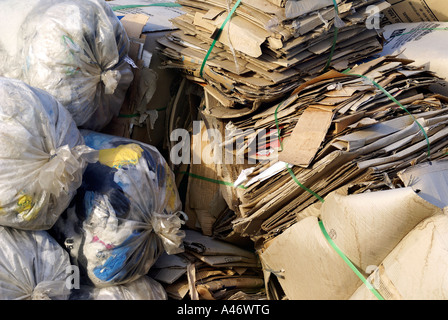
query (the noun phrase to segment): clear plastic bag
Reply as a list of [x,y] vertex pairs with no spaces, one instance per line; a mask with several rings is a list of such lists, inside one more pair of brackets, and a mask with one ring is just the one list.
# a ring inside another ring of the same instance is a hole
[[183,239],[186,233],[180,229],[183,223],[180,199],[174,179],[174,175],[163,157],[155,147],[129,139],[81,129],[87,146],[99,151],[99,162],[88,165],[83,177],[83,182],[73,202],[55,225],[54,230],[59,241],[68,243],[71,255],[78,263],[80,268],[96,288],[129,283],[146,274],[161,254],[165,251],[169,254],[183,252]]
[[73,289],[69,299],[72,300],[167,300],[168,298],[166,291],[160,283],[148,276],[143,276],[136,280],[125,284],[100,288],[89,286],[81,286],[80,289]]
[[8,14],[11,30],[6,30],[6,26],[0,27],[0,75],[20,79],[35,87],[41,88],[53,95],[69,110],[78,126],[93,130],[101,130],[118,114],[133,77],[131,67],[126,59],[129,48],[129,39],[121,23],[106,2],[101,0],[30,0],[24,9],[24,4],[13,0],[2,0],[0,4],[0,12]]
[[97,161],[98,152],[86,146],[81,134],[68,111],[56,100],[52,96],[40,89],[34,88],[19,80],[4,78],[0,78],[0,191],[0,225],[13,227],[26,230],[45,230],[51,228],[63,211],[67,208],[82,180],[82,174],[88,162]]
[[45,231],[26,231],[8,227],[0,227],[0,300],[68,300],[71,288],[66,284],[67,274],[67,270],[70,270],[70,259],[68,253]]

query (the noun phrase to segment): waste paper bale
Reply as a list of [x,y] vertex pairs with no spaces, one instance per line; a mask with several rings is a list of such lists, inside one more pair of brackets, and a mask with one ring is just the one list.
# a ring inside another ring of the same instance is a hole
[[45,231],[26,231],[8,227],[0,227],[0,300],[67,300],[70,295],[70,286],[66,283],[68,274],[66,270],[70,270],[70,261],[68,253]]
[[81,269],[87,274],[89,281],[98,287],[103,287],[128,283],[146,274],[150,268],[164,251],[170,254],[181,252],[184,232],[180,229],[183,223],[180,198],[174,180],[174,175],[165,160],[156,148],[133,140],[81,129],[87,145],[99,151],[99,161],[88,166],[83,177],[83,182],[73,202],[56,224],[54,229],[58,240],[66,243],[72,257],[78,262]]
[[6,21],[0,29],[0,75],[20,79],[33,86],[44,89],[55,97],[71,112],[77,125],[84,128],[99,130],[111,121],[112,117],[118,114],[133,77],[131,67],[126,58],[129,48],[129,39],[122,25],[107,3],[102,0],[34,0],[21,3],[13,0],[0,2],[0,10]]
[[97,161],[97,151],[84,145],[84,140],[69,112],[56,100],[52,96],[40,89],[34,88],[19,80],[4,78],[0,78],[0,190],[0,225],[7,226],[28,230],[45,230],[51,228],[56,221],[68,206],[81,182],[83,172],[88,162]]

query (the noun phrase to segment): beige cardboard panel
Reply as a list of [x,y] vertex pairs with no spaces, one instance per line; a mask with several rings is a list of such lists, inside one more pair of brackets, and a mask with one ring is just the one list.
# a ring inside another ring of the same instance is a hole
[[441,209],[421,198],[418,194],[408,187],[353,195],[347,195],[346,187],[327,195],[321,209],[321,217],[326,229],[332,233],[334,242],[355,265],[362,271],[366,271],[368,266],[380,264],[399,242],[405,236],[418,224],[428,217],[441,213]]
[[[448,263],[447,246],[448,240],[446,236],[448,233],[448,218],[446,213],[427,218],[423,221],[410,232],[406,236],[383,261],[378,267],[371,270],[374,271],[368,279],[374,286],[385,300],[446,300],[448,296],[446,289],[447,285],[445,274],[445,268],[441,267]],[[354,300],[378,300],[365,286],[360,286],[349,299]]]
[[410,22],[431,21],[448,21],[448,8],[445,0],[387,0],[393,6],[385,11],[385,14],[390,23]]
[[286,142],[283,150],[279,155],[279,160],[298,166],[307,167],[311,163],[322,143],[332,122],[334,115],[332,111],[326,111],[315,108],[307,108],[300,117],[298,122],[290,138]]
[[260,256],[264,269],[271,273],[271,277],[276,277],[289,300],[344,300],[349,298],[362,282],[332,247],[326,239],[319,226],[317,217],[309,216],[289,228],[271,242],[269,246]]

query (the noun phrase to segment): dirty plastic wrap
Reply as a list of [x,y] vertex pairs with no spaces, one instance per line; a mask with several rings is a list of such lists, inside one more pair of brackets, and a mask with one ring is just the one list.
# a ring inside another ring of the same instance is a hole
[[67,270],[70,270],[70,259],[68,253],[45,231],[26,231],[8,227],[0,227],[0,300],[67,300],[70,295],[70,286],[66,284],[67,275]]
[[81,184],[83,172],[89,162],[97,161],[98,152],[86,146],[81,134],[68,111],[56,100],[52,96],[40,89],[34,88],[19,80],[4,78],[0,78],[0,191],[0,225],[13,227],[25,230],[45,230],[51,228],[70,203],[77,189]]
[[132,69],[128,61],[129,39],[121,23],[106,2],[102,0],[28,0],[25,5],[15,0],[0,1],[0,12],[8,17],[8,24],[0,28],[0,75],[20,79],[33,86],[44,89],[58,99],[72,114],[77,126],[98,131],[104,127],[118,114],[133,77]]
[[146,274],[161,254],[165,251],[169,254],[183,252],[183,239],[186,233],[180,229],[184,222],[180,199],[174,180],[174,175],[163,157],[155,147],[129,139],[81,129],[86,145],[99,151],[99,162],[88,165],[83,177],[83,183],[72,203],[55,225],[56,238],[67,245],[71,255],[87,277],[87,281],[98,287],[103,287],[131,282]]
[[136,280],[125,284],[100,288],[89,286],[82,286],[76,290],[72,290],[72,294],[68,300],[167,300],[168,298],[167,294],[163,286],[158,282],[148,276],[143,276]]

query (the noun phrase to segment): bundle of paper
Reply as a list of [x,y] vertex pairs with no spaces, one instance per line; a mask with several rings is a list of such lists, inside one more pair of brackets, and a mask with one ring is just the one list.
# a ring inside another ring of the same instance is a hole
[[263,291],[264,284],[260,261],[253,251],[207,236],[193,230],[186,230],[186,236],[184,240],[185,252],[174,255],[162,255],[150,271],[150,275],[162,283],[171,298],[181,300],[189,294],[189,298],[193,300],[216,300],[227,299],[237,293],[243,293],[248,295],[257,294]]
[[[448,142],[448,118],[447,97],[432,93],[428,87],[439,79],[424,67],[418,68],[409,64],[413,61],[387,56],[369,61],[343,73],[331,71],[308,82],[297,89],[290,97],[253,117],[230,124],[233,128],[263,128],[279,132],[283,140],[278,149],[278,157],[269,161],[260,161],[248,171],[242,172],[236,184],[245,186],[238,194],[240,203],[237,212],[238,218],[233,223],[235,231],[255,239],[266,239],[284,230],[307,215],[314,215],[313,206],[320,205],[326,195],[340,187],[350,184],[350,193],[356,193],[401,187],[397,172],[417,163],[446,157]],[[273,134],[270,145],[274,148],[279,134]],[[257,137],[249,136],[243,145],[249,145]]]
[[[359,0],[287,1],[282,7],[266,0],[247,0],[237,1],[215,0],[211,1],[197,0],[177,0],[186,13],[171,20],[180,29],[159,40],[161,54],[166,58],[165,67],[181,69],[189,78],[207,83],[206,90],[221,102],[225,107],[238,109],[239,114],[249,114],[255,110],[264,102],[273,101],[292,91],[307,79],[315,76],[330,66],[341,71],[376,52],[381,51],[382,46],[379,40],[380,29],[375,29],[373,24],[366,27],[366,20],[371,19],[373,13],[377,13],[390,6],[387,2],[380,0]],[[236,116],[230,112],[227,117]]]

